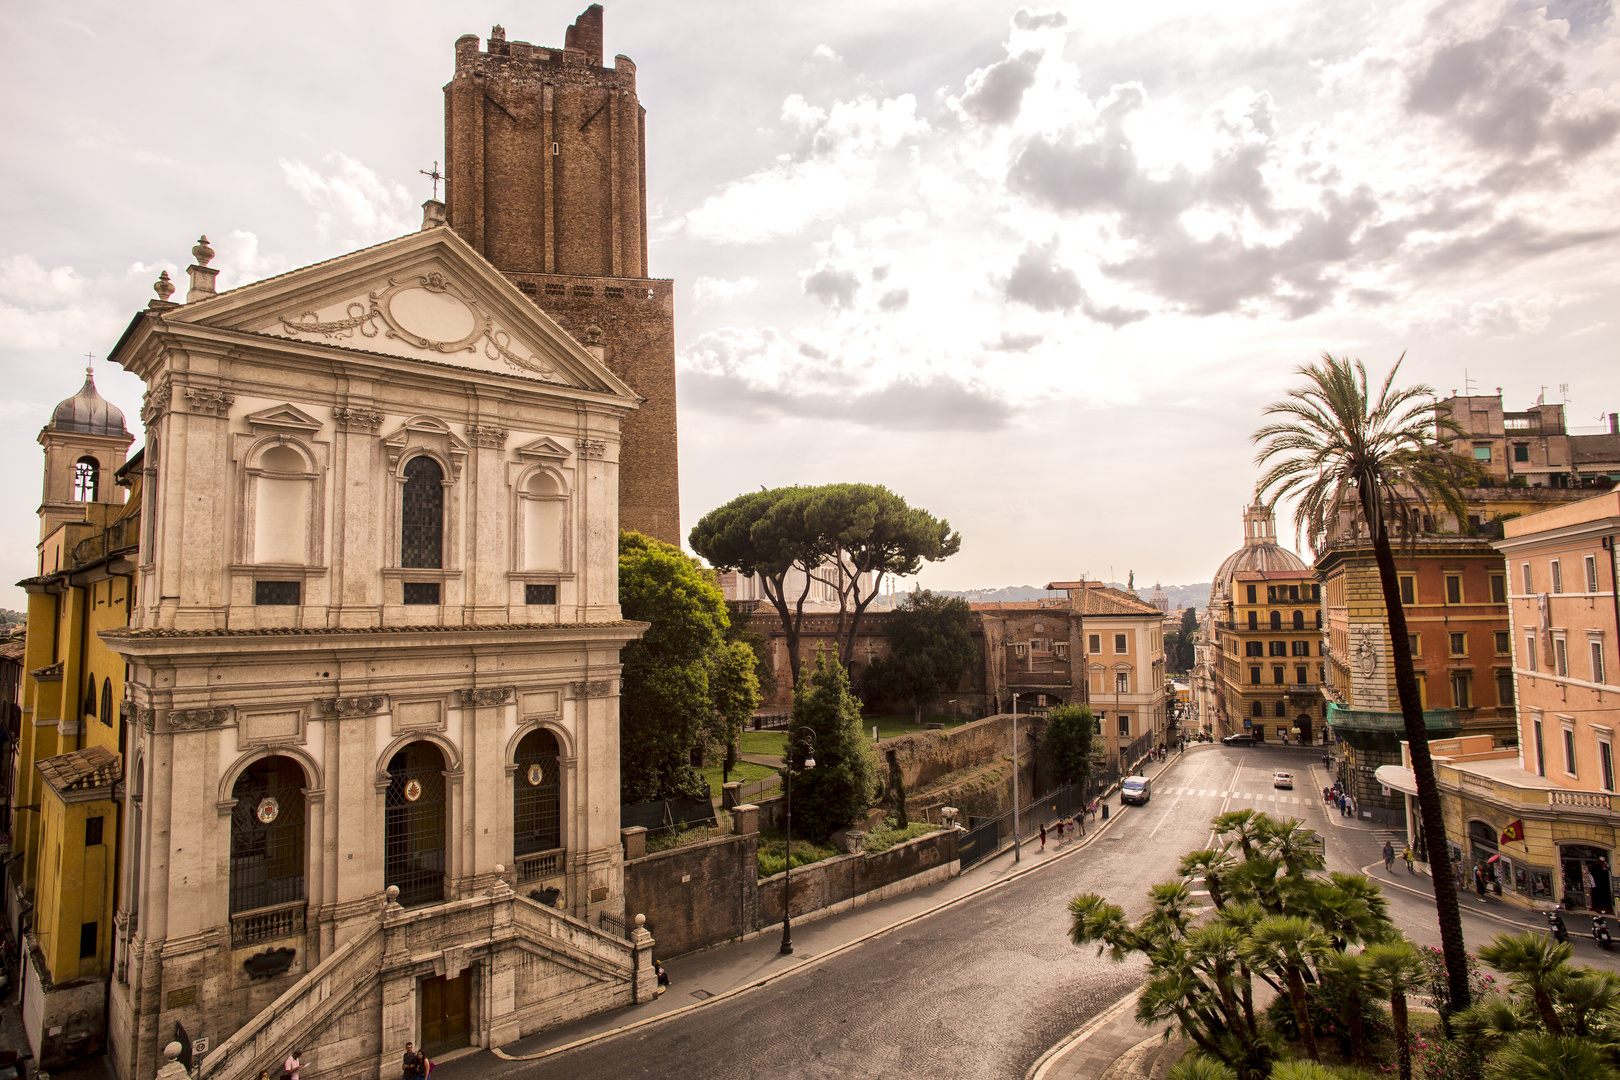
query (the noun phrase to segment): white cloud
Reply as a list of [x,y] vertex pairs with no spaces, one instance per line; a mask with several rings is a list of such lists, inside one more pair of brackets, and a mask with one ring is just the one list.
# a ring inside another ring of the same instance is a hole
[[701,275],[694,280],[691,291],[694,304],[699,306],[736,300],[756,290],[759,284],[757,278],[746,276],[732,280]]
[[420,224],[415,214],[416,202],[403,185],[383,180],[370,167],[340,152],[333,152],[322,160],[335,165],[335,170],[325,175],[300,160],[281,159],[280,164],[286,183],[316,210],[315,233],[322,240],[336,240],[344,247],[366,246],[411,231]]

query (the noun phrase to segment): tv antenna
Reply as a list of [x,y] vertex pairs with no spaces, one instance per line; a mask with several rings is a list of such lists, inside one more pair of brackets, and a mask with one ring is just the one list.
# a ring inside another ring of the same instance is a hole
[[1464,390],[1464,396],[1473,396],[1474,382],[1469,375],[1465,367]]
[[1559,386],[1559,390],[1563,403],[1567,404],[1569,400],[1569,383],[1561,383]]

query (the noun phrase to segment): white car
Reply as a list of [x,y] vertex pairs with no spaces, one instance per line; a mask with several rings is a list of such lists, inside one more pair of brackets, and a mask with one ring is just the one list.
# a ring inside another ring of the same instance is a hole
[[1284,771],[1275,771],[1273,777],[1273,781],[1274,789],[1293,789],[1293,777],[1291,773]]

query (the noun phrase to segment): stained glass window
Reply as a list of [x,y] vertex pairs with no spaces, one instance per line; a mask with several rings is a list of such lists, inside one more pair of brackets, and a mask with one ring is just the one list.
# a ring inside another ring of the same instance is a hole
[[443,506],[443,471],[435,460],[420,454],[406,463],[401,523],[401,566],[408,568],[442,568]]

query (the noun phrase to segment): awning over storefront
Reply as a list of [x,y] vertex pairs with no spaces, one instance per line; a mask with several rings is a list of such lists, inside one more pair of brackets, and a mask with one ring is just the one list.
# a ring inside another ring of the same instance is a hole
[[[1336,703],[1329,703],[1327,721],[1338,732],[1352,731],[1401,735],[1405,731],[1402,713],[1350,709]],[[1431,709],[1423,712],[1426,731],[1431,735],[1442,734],[1458,734],[1461,730],[1461,722],[1457,711],[1446,709]]]
[[1413,770],[1397,765],[1386,765],[1376,768],[1375,775],[1377,781],[1385,787],[1415,797],[1418,793]]

